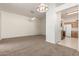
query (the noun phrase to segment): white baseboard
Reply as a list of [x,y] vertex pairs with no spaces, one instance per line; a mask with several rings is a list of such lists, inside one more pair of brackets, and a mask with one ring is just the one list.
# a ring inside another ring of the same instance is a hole
[[13,38],[23,37],[28,36],[34,36],[39,35],[41,34],[37,34],[35,35],[19,35],[15,36],[3,37],[1,39]]
[[46,42],[52,43],[53,44],[57,44],[54,42],[46,40]]

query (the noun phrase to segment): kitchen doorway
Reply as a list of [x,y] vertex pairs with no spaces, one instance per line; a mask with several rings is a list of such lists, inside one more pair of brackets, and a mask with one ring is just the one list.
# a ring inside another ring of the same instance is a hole
[[62,39],[58,40],[57,44],[65,46],[70,48],[77,49],[78,47],[78,6],[74,6],[74,7],[69,8],[61,11],[60,14],[61,15],[60,20],[61,18],[60,22],[61,24],[60,23],[61,31],[61,38]]

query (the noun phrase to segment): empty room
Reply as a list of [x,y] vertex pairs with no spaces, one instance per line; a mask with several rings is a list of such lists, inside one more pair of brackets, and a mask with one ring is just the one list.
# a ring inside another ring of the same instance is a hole
[[[79,46],[78,29],[79,11],[78,13],[79,9],[79,5],[74,3],[0,3],[0,56],[75,56],[79,55]],[[64,31],[64,29],[65,25],[70,24],[71,24],[72,23],[72,26],[70,25],[70,27],[66,27]],[[72,46],[70,42],[72,42],[73,40]],[[74,9],[76,12],[73,13]],[[70,37],[66,38],[68,34],[68,36]],[[70,14],[71,12],[71,15],[66,15],[69,14]],[[68,43],[70,44],[65,44]],[[70,20],[71,22],[69,22]],[[73,19],[73,22],[72,21]],[[78,34],[75,34],[76,33]]]
[[[46,18],[45,20],[46,15],[44,11],[44,13],[42,13],[37,10],[39,6],[39,4],[35,3],[1,3],[0,6],[0,25],[1,23],[0,28],[0,32],[1,30],[0,35],[0,41],[1,39],[0,44],[0,53],[1,51],[0,55],[10,55],[8,54],[13,55],[17,55],[21,53],[21,50],[20,52],[16,54],[16,50],[18,50],[18,51],[22,49],[25,50],[26,50],[25,48],[27,48],[27,54],[26,52],[26,54],[24,53],[25,51],[23,52],[25,55],[30,55],[38,49],[38,46],[41,50],[41,47],[39,45],[43,44],[43,41],[45,41],[46,30],[45,26],[46,28]],[[15,54],[12,53],[14,52]]]

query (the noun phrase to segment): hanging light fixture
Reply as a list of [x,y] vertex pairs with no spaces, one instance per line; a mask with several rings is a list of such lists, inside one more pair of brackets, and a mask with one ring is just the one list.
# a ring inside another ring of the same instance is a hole
[[39,12],[44,13],[42,12],[47,12],[48,10],[48,5],[41,3],[43,4],[38,5],[37,10]]

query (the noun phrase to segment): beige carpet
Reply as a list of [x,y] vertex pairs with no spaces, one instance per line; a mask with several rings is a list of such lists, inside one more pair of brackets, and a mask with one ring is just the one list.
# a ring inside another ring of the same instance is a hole
[[55,44],[52,44],[45,41],[45,36],[30,36],[28,37],[24,37],[16,38],[8,39],[4,39],[0,41],[0,55],[5,56],[75,56],[79,55],[79,52],[73,49],[66,47]]

